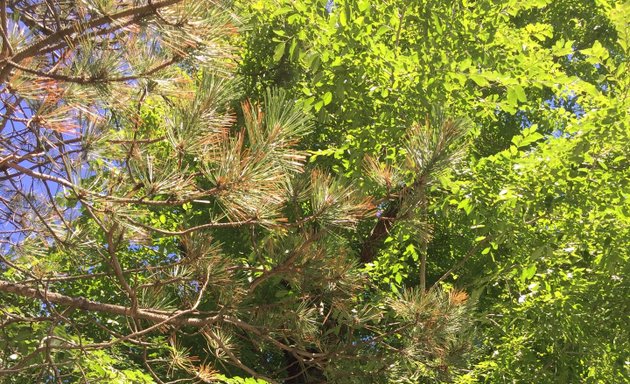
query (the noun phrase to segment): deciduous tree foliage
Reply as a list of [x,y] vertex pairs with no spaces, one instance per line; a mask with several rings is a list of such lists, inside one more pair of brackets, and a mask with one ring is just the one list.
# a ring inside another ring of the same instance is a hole
[[0,179],[0,377],[3,382],[221,383],[624,382],[628,378],[627,278],[630,225],[628,148],[630,9],[627,4],[604,1],[548,0],[451,2],[282,0],[270,1],[5,1],[2,8]]

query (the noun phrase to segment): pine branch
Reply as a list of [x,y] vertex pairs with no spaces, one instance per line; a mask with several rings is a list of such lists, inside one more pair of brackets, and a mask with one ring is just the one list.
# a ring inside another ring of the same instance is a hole
[[43,303],[51,303],[70,307],[87,311],[92,311],[114,315],[118,315],[140,320],[147,320],[152,322],[183,326],[189,326],[199,328],[204,327],[218,320],[218,317],[212,317],[202,318],[191,316],[187,316],[193,311],[187,310],[179,311],[175,311],[171,313],[144,308],[139,308],[135,311],[132,307],[96,302],[80,297],[74,297],[33,288],[25,284],[15,283],[0,280],[0,291],[17,295],[22,297],[35,299],[39,300]]
[[114,77],[109,78],[105,77],[82,77],[70,76],[51,72],[47,72],[30,68],[9,60],[8,64],[19,70],[38,76],[40,78],[46,78],[54,80],[85,85],[90,84],[90,85],[106,83],[126,82],[150,77],[159,71],[172,65],[182,60],[182,57],[175,57],[158,64],[144,72],[133,75]]
[[[5,82],[10,72],[13,67],[11,63],[19,63],[25,59],[39,54],[41,50],[49,46],[63,41],[65,38],[77,33],[76,27],[72,26],[56,31],[45,38],[4,59],[0,60],[0,65],[4,66],[0,73],[0,82]],[[156,3],[150,2],[147,5],[135,7],[110,15],[105,15],[80,24],[82,30],[90,30],[114,23],[125,18],[130,17],[142,18],[154,15],[157,10],[166,7],[179,3],[184,0],[164,0]]]
[[[382,212],[375,226],[369,236],[363,243],[360,255],[361,263],[368,263],[373,261],[379,248],[393,226],[397,222],[408,217],[416,207],[426,208],[426,188],[433,179],[447,168],[455,166],[463,154],[465,147],[463,137],[467,131],[466,122],[461,119],[454,119],[446,118],[441,110],[435,108],[431,120],[428,115],[424,125],[414,124],[409,130],[407,139],[404,145],[407,152],[407,170],[416,176],[410,186],[399,187],[398,191],[393,190],[395,182],[401,177],[389,166],[382,167],[375,159],[367,159],[365,168],[374,180],[381,183],[387,190],[389,197],[396,197],[389,199],[387,209]],[[426,253],[421,256],[421,270],[426,268]],[[424,281],[424,271],[419,278]]]

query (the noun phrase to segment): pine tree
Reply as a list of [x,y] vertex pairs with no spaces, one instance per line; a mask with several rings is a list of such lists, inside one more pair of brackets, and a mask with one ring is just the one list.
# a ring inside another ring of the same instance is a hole
[[[408,169],[394,169],[376,159],[367,160],[373,177],[389,192],[383,200],[359,194],[354,187],[358,180],[339,180],[309,165],[301,140],[310,133],[311,120],[302,105],[281,90],[268,90],[260,102],[241,95],[233,69],[234,50],[230,44],[238,21],[227,4],[216,1],[33,1],[4,1],[1,14],[2,42],[0,77],[3,83],[0,164],[2,235],[0,254],[0,374],[6,382],[235,382],[237,376],[287,383],[412,381],[422,377],[448,376],[451,353],[460,354],[468,321],[468,305],[466,293],[421,287],[393,296],[380,292],[365,276],[359,248],[351,241],[354,228],[361,222],[379,223],[364,244],[377,248],[384,219],[420,223],[427,209],[422,199],[435,173],[455,164],[466,132],[465,123],[437,114],[408,131]],[[383,206],[396,206],[391,218],[376,216]]]

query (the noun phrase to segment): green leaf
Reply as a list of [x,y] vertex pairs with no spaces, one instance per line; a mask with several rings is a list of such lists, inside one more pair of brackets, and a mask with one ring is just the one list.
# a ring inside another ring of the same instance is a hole
[[512,86],[508,87],[507,94],[507,99],[509,103],[515,106],[518,105],[518,101],[525,102],[527,101],[526,95],[523,87],[517,84]]
[[535,274],[537,270],[537,269],[536,265],[530,265],[530,266],[522,270],[520,278],[521,282],[525,282],[531,279]]
[[304,64],[310,69],[315,69],[313,64],[319,56],[319,54],[320,53],[311,51],[312,52],[308,52],[304,57]]
[[331,103],[333,96],[331,92],[327,92],[323,95],[322,99],[323,105],[327,105]]
[[[289,50],[289,55],[291,58],[295,58],[296,57],[295,53],[297,45],[297,39],[293,38],[292,40],[291,38],[291,44]],[[299,52],[299,49],[298,50]]]
[[276,46],[274,50],[273,59],[274,62],[279,62],[282,58],[284,54],[286,46],[286,42],[282,42],[277,45]]
[[347,18],[345,10],[341,10],[339,13],[339,22],[341,26],[346,27],[347,25]]
[[525,92],[523,87],[519,85],[515,85],[514,88],[516,95],[517,99],[522,102],[527,102],[527,100]]
[[593,59],[588,62],[594,63],[598,63],[602,62],[609,57],[608,50],[604,47],[602,45],[597,39],[593,44],[592,48],[586,49],[581,50],[581,54],[582,53]]
[[391,30],[391,28],[390,27],[386,25],[381,25],[383,26],[380,26],[375,35],[375,37],[379,37],[386,33],[387,32]]
[[535,130],[539,127],[535,124],[528,128],[523,131],[523,135],[517,135],[512,138],[512,142],[515,146],[519,148],[528,146],[533,143],[545,137],[540,133]]
[[490,85],[489,81],[484,77],[478,74],[470,74],[469,76],[471,80],[472,80],[478,85],[484,87]]

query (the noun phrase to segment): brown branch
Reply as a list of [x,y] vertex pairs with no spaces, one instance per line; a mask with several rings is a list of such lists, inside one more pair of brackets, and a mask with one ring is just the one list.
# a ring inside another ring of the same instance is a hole
[[216,228],[231,228],[249,225],[253,225],[260,224],[260,222],[254,219],[250,219],[241,221],[225,222],[212,222],[184,229],[177,231],[171,231],[162,229],[141,223],[134,220],[129,219],[128,221],[133,225],[164,235],[171,236],[179,236],[187,234],[205,229]]
[[50,73],[26,67],[12,61],[8,61],[8,63],[15,68],[20,70],[40,77],[77,84],[96,84],[120,82],[130,81],[148,77],[155,74],[156,72],[180,61],[182,57],[174,57],[144,72],[138,74],[132,75],[108,78],[67,76],[62,74]]
[[73,297],[57,293],[46,291],[42,292],[41,290],[22,284],[0,280],[0,291],[34,299],[55,304],[64,305],[83,310],[122,316],[159,323],[183,326],[202,327],[214,322],[219,318],[215,317],[208,317],[204,318],[192,317],[184,317],[185,313],[189,315],[190,311],[175,311],[171,313],[144,308],[139,308],[135,311],[130,307],[123,306],[92,301],[82,297]]
[[360,254],[360,260],[364,265],[373,261],[379,248],[396,221],[400,208],[400,201],[392,201],[390,206],[387,210],[383,212],[368,238],[363,242]]
[[[57,31],[43,39],[31,45],[16,53],[8,59],[0,60],[0,63],[4,64],[4,68],[0,72],[0,82],[4,82],[11,71],[12,66],[9,61],[18,63],[27,58],[37,55],[40,50],[57,43],[78,32],[75,24],[71,26]],[[150,2],[149,4],[143,6],[133,7],[111,15],[105,15],[78,25],[84,31],[97,28],[114,23],[119,20],[129,17],[143,18],[154,14],[158,9],[170,6],[180,2],[183,0],[166,0],[154,3]]]
[[7,11],[6,0],[0,0],[0,30],[2,37],[2,49],[0,53],[0,58],[4,58],[13,54],[13,50],[8,37]]
[[114,235],[119,225],[115,224],[112,229],[106,232],[107,250],[109,255],[109,259],[108,261],[112,268],[116,277],[123,288],[127,293],[131,301],[133,312],[137,311],[138,307],[138,299],[135,291],[129,284],[126,279],[121,265],[116,255],[116,251],[121,240],[122,235],[116,240],[114,239]]
[[423,242],[421,248],[420,262],[419,283],[420,289],[422,293],[426,292],[426,274],[427,260],[428,244],[425,242]]
[[135,204],[153,206],[180,206],[186,203],[193,202],[206,202],[198,199],[199,197],[203,197],[215,194],[221,190],[221,188],[215,188],[200,192],[195,196],[184,199],[176,200],[145,200],[142,198],[129,198],[100,194],[78,186],[67,180],[62,178],[41,173],[22,166],[13,162],[11,158],[10,161],[5,163],[5,167],[12,168],[19,172],[40,180],[46,180],[54,182],[72,189],[76,193],[80,195],[87,195],[116,203],[127,204]]

